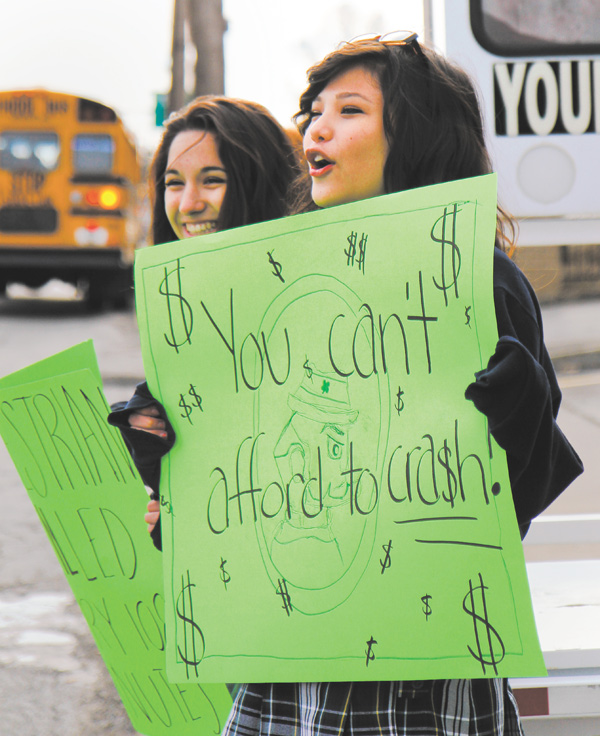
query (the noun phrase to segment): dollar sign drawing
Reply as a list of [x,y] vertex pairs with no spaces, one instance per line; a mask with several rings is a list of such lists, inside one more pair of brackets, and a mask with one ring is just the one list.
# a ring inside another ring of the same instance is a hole
[[305,369],[306,375],[308,378],[312,380],[313,370],[309,363],[308,358],[306,358],[303,368]]
[[285,579],[278,579],[278,587],[276,591],[277,595],[282,597],[283,604],[282,606],[289,617],[289,615],[293,609],[290,596],[288,592],[287,585]]
[[180,416],[187,419],[192,425],[193,423],[191,417],[192,411],[196,408],[203,412],[202,403],[202,398],[198,395],[194,386],[191,384],[187,395],[191,396],[196,406],[194,406],[187,403],[187,397],[181,392],[180,397],[179,406],[183,409],[185,413],[181,413]]
[[449,448],[446,439],[444,439],[443,447],[439,449],[437,456],[439,465],[446,471],[447,490],[442,490],[442,496],[445,501],[449,503],[452,508],[454,507],[454,502],[458,492],[458,486],[459,486],[456,475],[452,469],[450,464],[450,460],[452,456],[452,452]]
[[427,621],[429,617],[432,613],[432,610],[429,601],[432,597],[432,596],[428,594],[421,598],[423,605],[423,612],[425,615]]
[[398,414],[399,415],[402,411],[404,407],[404,402],[402,398],[400,398],[404,395],[404,391],[402,391],[399,385],[397,396],[397,401],[394,408],[395,408]]
[[[204,656],[205,646],[204,636],[201,629],[194,620],[193,608],[192,589],[196,586],[190,582],[189,569],[187,572],[187,584],[182,574],[182,588],[176,603],[176,613],[178,617],[183,623],[183,635],[184,641],[183,652],[179,644],[177,648],[179,655],[186,666],[186,675],[189,679],[189,670],[191,666],[194,670],[197,677],[198,675],[198,665]],[[197,643],[197,636],[199,639]]]
[[202,398],[197,394],[196,389],[192,384],[190,384],[190,388],[188,392],[188,393],[192,398],[195,402],[197,408],[201,411],[203,411],[202,404]]
[[471,316],[470,314],[471,306],[466,306],[465,309],[465,314],[466,320],[465,325],[469,327],[471,330]]
[[366,247],[368,236],[363,233],[360,240],[359,245],[359,256],[357,260],[358,268],[364,273],[365,269],[366,251]]
[[370,661],[375,660],[375,655],[372,649],[373,645],[377,644],[377,641],[371,636],[370,640],[367,643],[368,648],[365,653],[366,653],[366,666],[368,667]]
[[180,399],[179,406],[183,408],[185,413],[180,413],[180,417],[187,418],[191,425],[192,424],[191,415],[190,417],[193,407],[189,406],[186,402],[186,400],[182,393],[180,395]]
[[[457,282],[461,265],[461,259],[460,250],[456,243],[456,222],[458,211],[458,206],[455,202],[449,213],[448,207],[444,207],[444,213],[433,225],[430,236],[432,240],[441,245],[441,284],[436,281],[435,276],[433,279],[435,286],[443,292],[446,306],[448,306],[448,298],[447,291],[453,287],[457,299],[458,297],[458,284]],[[436,228],[441,229],[440,237],[435,234]],[[451,271],[450,281],[447,280],[447,270]],[[450,226],[447,228],[447,219],[450,219]],[[451,235],[447,236],[447,229],[451,230]],[[446,261],[450,261],[449,265]]]
[[[193,323],[193,313],[188,301],[183,297],[181,275],[182,268],[178,259],[176,268],[169,272],[165,265],[164,278],[159,287],[159,293],[166,297],[168,319],[170,331],[170,337],[164,332],[165,341],[178,352],[180,347],[186,343],[191,344],[191,338]],[[176,274],[176,287],[171,291],[169,280],[173,283],[173,274]]]
[[[467,647],[472,656],[481,663],[484,676],[486,673],[486,666],[493,666],[494,672],[498,676],[497,664],[501,662],[505,654],[505,648],[502,640],[496,629],[491,625],[488,619],[485,591],[488,587],[484,585],[481,573],[479,573],[479,586],[473,587],[473,581],[469,579],[469,591],[463,600],[463,608],[466,613],[473,618],[474,631],[477,651],[476,652],[468,646]],[[481,615],[476,612],[475,591],[480,591]],[[496,655],[493,638],[502,652]],[[481,636],[479,626],[484,628]]]
[[271,252],[267,252],[269,259],[270,264],[274,267],[272,273],[282,281],[280,282],[286,283],[282,275],[282,267],[280,263],[274,260]]
[[386,557],[382,560],[380,558],[380,563],[382,567],[381,574],[383,574],[385,570],[391,566],[391,556],[390,552],[392,548],[392,540],[390,540],[388,544],[381,545],[383,549],[386,553]]
[[220,569],[221,571],[220,577],[223,582],[226,590],[227,588],[227,584],[230,582],[231,578],[227,571],[226,571],[224,566],[228,562],[221,557]]
[[160,504],[161,508],[165,508],[167,514],[172,514],[173,512],[173,506],[171,501],[162,494],[161,493],[160,500]]
[[352,231],[351,234],[347,237],[347,241],[349,245],[348,249],[343,251],[347,258],[347,266],[353,265],[356,253],[357,237],[358,237],[356,232]]

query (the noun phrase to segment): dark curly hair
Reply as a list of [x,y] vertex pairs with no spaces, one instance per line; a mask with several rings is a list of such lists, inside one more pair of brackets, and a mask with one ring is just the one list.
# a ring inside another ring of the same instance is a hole
[[161,141],[150,166],[150,195],[152,210],[152,239],[154,244],[169,242],[178,239],[167,218],[164,205],[165,183],[164,178],[170,147],[175,137],[181,132],[191,130],[204,130],[215,135],[219,155],[227,174],[227,187],[218,220],[218,229],[223,230],[277,218],[288,214],[290,191],[298,186],[297,182],[300,172],[297,151],[288,134],[266,109],[257,103],[220,96],[203,96],[194,100],[167,120]]
[[[389,44],[365,40],[343,45],[308,70],[308,89],[300,96],[299,112],[293,117],[300,132],[304,134],[310,122],[310,114],[313,102],[330,81],[353,67],[362,66],[378,80],[384,100],[383,123],[389,151],[384,168],[384,185],[387,193],[487,174],[493,169],[485,143],[483,121],[477,94],[470,77],[460,68],[441,55],[414,41],[404,45]],[[514,239],[514,225],[511,218],[499,207],[498,214],[497,244],[502,247]],[[296,204],[298,210],[309,209],[301,196]]]

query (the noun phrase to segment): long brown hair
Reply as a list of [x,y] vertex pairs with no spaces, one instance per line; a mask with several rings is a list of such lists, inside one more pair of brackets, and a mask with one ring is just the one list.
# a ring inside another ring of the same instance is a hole
[[[491,173],[492,166],[485,142],[482,116],[475,88],[466,72],[439,54],[415,42],[404,45],[387,44],[374,41],[361,41],[345,44],[308,70],[308,87],[300,98],[299,111],[294,118],[303,136],[310,122],[312,103],[330,81],[352,67],[362,66],[378,80],[384,99],[383,121],[389,152],[384,168],[384,185],[387,193]],[[499,207],[496,244],[501,247],[512,240],[507,232],[515,234],[512,219]],[[299,209],[307,209],[299,202]]]
[[164,205],[165,183],[164,178],[170,147],[175,137],[181,132],[191,130],[207,131],[215,136],[219,155],[227,174],[227,187],[218,220],[218,229],[223,230],[277,218],[288,214],[290,189],[297,186],[299,163],[295,148],[286,132],[266,109],[257,103],[219,96],[206,96],[197,98],[167,120],[162,138],[150,166],[150,195],[152,210],[152,238],[154,245],[178,239],[166,216]]

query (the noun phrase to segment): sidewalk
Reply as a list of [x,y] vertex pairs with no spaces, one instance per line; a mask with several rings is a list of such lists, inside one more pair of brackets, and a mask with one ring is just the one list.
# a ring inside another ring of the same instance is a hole
[[556,369],[559,374],[600,368],[600,299],[585,300],[542,305],[545,342]]

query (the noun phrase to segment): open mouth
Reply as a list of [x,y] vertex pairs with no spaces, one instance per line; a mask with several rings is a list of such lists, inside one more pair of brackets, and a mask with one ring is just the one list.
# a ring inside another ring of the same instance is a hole
[[334,162],[332,160],[328,159],[318,152],[307,152],[306,156],[310,166],[310,173],[313,175],[321,173],[333,166]]
[[184,223],[183,228],[184,232],[187,237],[192,237],[206,234],[216,232],[217,228],[217,224],[216,221],[202,221],[204,222],[190,223]]

